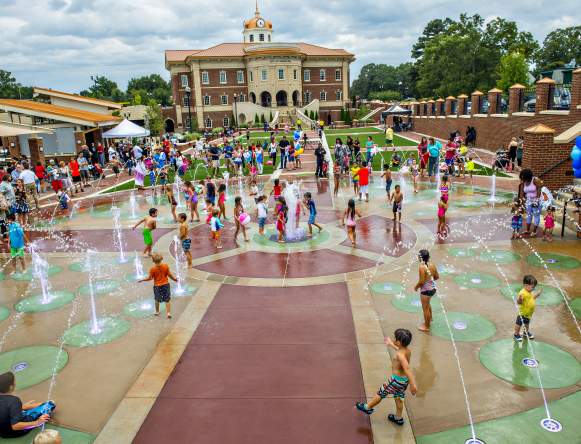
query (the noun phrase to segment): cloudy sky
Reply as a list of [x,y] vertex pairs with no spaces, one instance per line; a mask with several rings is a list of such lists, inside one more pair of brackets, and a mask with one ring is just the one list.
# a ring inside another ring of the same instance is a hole
[[[91,75],[107,75],[125,88],[129,78],[156,72],[168,78],[164,66],[164,49],[203,49],[221,42],[238,42],[242,40],[242,21],[253,16],[255,0],[0,0],[0,69],[11,71],[20,83],[77,92],[89,86]],[[410,49],[429,20],[446,16],[457,18],[461,12],[478,13],[488,19],[499,15],[517,21],[520,28],[532,32],[540,42],[552,29],[581,24],[581,9],[577,0],[488,0],[484,1],[450,0],[328,0],[319,2],[311,0],[259,0],[262,16],[273,21],[276,41],[304,41],[325,46],[345,48],[356,55],[352,78],[356,78],[361,67],[369,62],[395,64],[409,60]]]

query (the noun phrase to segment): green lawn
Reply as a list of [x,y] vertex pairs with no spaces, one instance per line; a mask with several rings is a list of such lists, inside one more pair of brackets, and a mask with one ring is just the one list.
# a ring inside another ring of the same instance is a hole
[[[335,139],[340,138],[344,144],[345,143],[347,135],[351,135],[354,140],[359,139],[361,147],[364,151],[365,147],[365,144],[367,140],[368,136],[371,136],[373,141],[377,146],[382,147],[386,146],[385,141],[385,137],[383,132],[377,132],[372,134],[365,134],[357,135],[356,133],[334,134],[330,134],[326,133],[326,138],[330,148],[332,151],[335,144]],[[395,146],[418,146],[415,142],[408,139],[402,137],[394,133],[394,142],[393,140]]]
[[333,129],[329,129],[325,131],[326,135],[333,134],[345,134],[368,133],[381,133],[384,131],[375,127],[359,127],[357,128],[349,128]]
[[[203,163],[201,160],[196,160],[186,172],[182,179],[185,181],[196,181],[204,179],[208,176],[208,172],[206,168],[201,166],[196,169],[196,165]],[[129,190],[135,188],[135,184],[134,180],[129,181],[108,190],[106,193]],[[270,175],[273,171],[273,166],[264,164],[263,175]],[[168,183],[173,183],[175,176],[175,171],[171,169],[168,174]],[[143,185],[146,187],[151,185],[149,177],[147,174]],[[220,172],[220,178],[222,178],[221,172],[226,171],[224,167],[221,167]],[[249,172],[246,167],[244,174],[248,176]],[[223,166],[223,161],[221,163]]]

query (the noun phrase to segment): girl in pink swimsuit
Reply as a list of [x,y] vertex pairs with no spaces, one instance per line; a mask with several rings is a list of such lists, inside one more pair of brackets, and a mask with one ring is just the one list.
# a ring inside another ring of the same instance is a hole
[[439,202],[438,203],[438,214],[437,212],[438,220],[438,226],[437,233],[439,236],[443,236],[445,232],[446,228],[446,219],[445,217],[448,206],[448,194],[442,194]]

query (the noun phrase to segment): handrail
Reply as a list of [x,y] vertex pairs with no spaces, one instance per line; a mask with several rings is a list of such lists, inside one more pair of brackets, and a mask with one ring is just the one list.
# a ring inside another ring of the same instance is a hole
[[278,123],[279,117],[280,112],[277,110],[272,120],[269,124],[270,128],[274,128],[277,123]]
[[296,111],[297,115],[306,123],[308,123],[313,129],[315,126],[315,122],[299,109],[297,107]]
[[363,121],[367,120],[379,112],[384,111],[385,109],[381,107],[380,107],[373,110],[369,113],[360,119],[357,120],[362,121]]
[[570,156],[567,156],[567,157],[559,161],[555,164],[544,171],[537,176],[538,178],[542,178],[542,177],[561,165],[568,161],[570,158]]

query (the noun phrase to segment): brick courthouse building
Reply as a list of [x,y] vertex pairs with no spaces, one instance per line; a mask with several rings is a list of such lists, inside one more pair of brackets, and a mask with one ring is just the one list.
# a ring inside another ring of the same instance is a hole
[[305,108],[318,112],[321,119],[339,120],[341,108],[349,102],[350,63],[354,61],[354,56],[343,49],[331,49],[305,43],[274,43],[272,22],[262,18],[257,6],[255,16],[243,23],[243,41],[239,43],[223,43],[203,50],[166,50],[165,55],[165,67],[170,73],[174,105],[171,110],[165,110],[166,131],[182,132],[189,130],[191,114],[193,128],[227,127],[234,124],[234,115],[238,124],[252,123],[263,116],[267,120],[278,117],[278,122],[294,121],[297,117],[296,110]]

